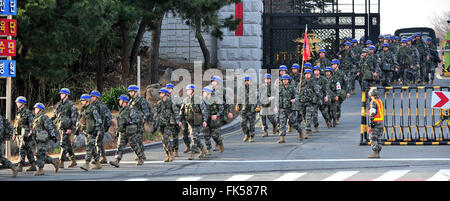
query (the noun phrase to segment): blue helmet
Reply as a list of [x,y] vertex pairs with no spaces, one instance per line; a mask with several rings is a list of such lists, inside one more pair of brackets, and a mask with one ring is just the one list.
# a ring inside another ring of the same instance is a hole
[[250,76],[245,76],[244,79],[244,81],[248,81],[252,80]]
[[305,63],[304,66],[305,67],[307,67],[312,68],[312,64],[308,62],[309,63]]
[[128,95],[124,94],[123,94],[121,95],[120,95],[118,99],[121,100],[128,102],[129,102],[129,98]]
[[407,38],[408,41],[412,41],[412,38],[410,37]]
[[344,45],[352,46],[351,45],[351,43],[349,42],[345,42]]
[[89,101],[91,100],[91,96],[88,94],[82,94],[80,98],[80,100]]
[[203,88],[202,91],[210,93],[214,92],[213,91],[213,89],[209,86],[207,86]]
[[422,37],[422,34],[420,33],[418,33],[414,36],[417,37]]
[[313,73],[310,69],[306,69],[304,72],[304,74],[308,73],[313,74]]
[[314,66],[313,68],[313,72],[314,70],[318,70],[321,71],[321,67],[319,66]]
[[15,102],[19,102],[25,104],[27,104],[27,99],[23,96],[18,96],[20,97],[16,98]]
[[196,88],[197,87],[193,84],[190,84],[186,86],[186,90],[195,90]]
[[361,36],[360,41],[365,41],[365,39],[366,38],[362,37]]
[[321,49],[320,48],[319,53],[323,52],[326,53],[326,50],[324,49]]
[[371,50],[375,50],[376,52],[376,47],[372,45],[368,48]]
[[374,43],[370,40],[368,40],[367,39],[366,44],[372,44]]
[[380,36],[379,34],[378,39],[382,39],[386,36],[381,35]]
[[90,95],[93,96],[100,98],[101,96],[100,92],[98,90],[95,90],[91,91]]
[[267,73],[267,74],[264,75],[264,78],[267,79],[271,79],[271,75]]
[[385,43],[381,46],[384,47],[390,47],[390,44],[389,43]]
[[333,59],[331,62],[331,64],[336,64],[340,65],[340,61],[337,59]]
[[300,68],[299,64],[295,63],[291,66],[291,68],[300,69]]
[[213,76],[211,79],[211,81],[215,81],[213,80],[220,82],[224,81],[218,76]]
[[404,38],[402,40],[401,38],[401,43],[407,43],[408,40]]
[[164,87],[160,89],[159,92],[160,93],[164,93],[168,95],[170,94],[170,93],[166,87]]
[[62,93],[69,95],[71,95],[70,90],[67,88],[63,88],[59,91],[60,95]]
[[174,86],[172,83],[168,83],[168,85],[167,83],[165,87],[168,88],[172,88],[173,90]]
[[326,71],[330,71],[333,72],[334,70],[330,67],[326,67],[325,69],[325,73]]
[[42,110],[43,112],[45,109],[45,105],[41,103],[36,103],[33,108],[38,108]]
[[432,39],[431,38],[427,38],[426,41],[427,42],[432,42]]
[[350,42],[354,43],[358,43],[358,40],[356,39],[354,39]]
[[287,74],[284,74],[280,79],[282,80],[287,79],[288,80],[292,78]]
[[140,88],[136,85],[129,85],[128,90],[129,91],[138,91],[139,89]]
[[284,71],[288,71],[288,68],[284,65],[280,65],[279,67],[279,71],[286,70]]

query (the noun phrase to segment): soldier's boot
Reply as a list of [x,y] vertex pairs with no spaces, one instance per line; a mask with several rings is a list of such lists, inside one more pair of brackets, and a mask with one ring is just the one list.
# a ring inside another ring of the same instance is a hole
[[114,160],[116,161],[109,161],[109,164],[117,168],[119,168],[119,166],[120,160],[116,159]]
[[145,160],[147,159],[145,153],[143,153],[142,159]]
[[82,166],[80,168],[86,171],[90,170],[89,169],[89,161],[85,161],[85,164]]
[[144,165],[143,164],[145,160],[144,157],[140,158],[139,158],[136,164],[138,166]]
[[279,139],[278,143],[285,143],[285,136],[280,136],[280,141]]
[[15,165],[11,165],[10,169],[12,170],[12,178],[15,178],[17,175],[17,169]]
[[276,134],[278,132],[278,128],[279,127],[275,126],[273,128],[273,134]]
[[27,172],[32,171],[37,171],[36,165],[35,162],[32,162],[30,168],[26,169]]
[[183,153],[186,153],[190,151],[190,147],[188,146],[186,146],[185,151],[184,149]]
[[200,149],[200,152],[198,156],[196,157],[201,158],[203,158],[205,156],[206,152],[206,150],[204,149]]
[[336,124],[336,120],[333,120],[333,122],[332,126],[335,127],[336,127],[337,123]]
[[188,159],[189,160],[193,160],[194,158],[195,151],[193,150],[192,150]]
[[247,134],[246,133],[243,139],[243,142],[247,142],[249,138],[249,135]]
[[220,152],[223,153],[224,149],[224,143],[222,142],[219,147]]
[[16,168],[17,173],[18,172],[22,172],[23,170],[23,166],[20,162]]
[[305,139],[307,139],[312,135],[312,131],[310,130],[306,130],[306,134]]
[[94,166],[90,168],[92,169],[91,170],[97,169],[101,169],[102,167],[100,161],[96,161]]
[[68,164],[68,168],[73,167],[77,165],[77,163],[75,159],[71,159],[71,161],[69,165]]
[[291,132],[292,130],[292,129],[291,125],[288,125],[288,128],[287,132]]
[[330,121],[327,121],[326,124],[327,128],[330,128],[331,126],[331,125]]
[[337,124],[335,125],[339,125],[339,119],[337,119],[335,123]]
[[52,160],[52,164],[54,167],[54,172],[57,173],[59,169],[60,160],[58,159],[54,159]]
[[320,132],[319,131],[318,125],[316,128],[315,126],[314,133]]
[[64,169],[64,160],[60,159],[59,168]]
[[249,141],[251,144],[254,140],[253,141],[254,137],[252,136],[249,137]]
[[373,151],[374,152],[367,157],[369,158],[380,158],[379,151]]
[[206,149],[205,155],[211,155],[211,153],[210,149]]
[[44,171],[43,167],[41,167],[43,168],[39,167],[38,171],[33,174],[35,176],[37,176],[44,175]]
[[179,157],[178,151],[176,148],[173,153],[173,157]]
[[106,155],[105,157],[104,155],[102,156],[101,157],[100,163],[103,164],[107,164],[108,162],[107,157],[106,159]]
[[217,151],[220,150],[220,145],[216,144],[214,149],[213,150],[213,151]]
[[264,132],[262,136],[263,137],[267,137],[268,135],[267,129],[266,129],[262,132]]
[[301,140],[299,141],[303,140],[303,135],[302,130],[300,130],[298,131],[299,137],[298,135],[298,140]]

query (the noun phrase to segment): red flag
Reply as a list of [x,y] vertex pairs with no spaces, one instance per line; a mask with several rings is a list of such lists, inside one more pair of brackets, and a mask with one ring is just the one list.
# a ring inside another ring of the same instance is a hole
[[310,55],[310,49],[308,41],[307,32],[307,25],[306,25],[304,37],[303,50],[303,61],[305,61],[306,62]]

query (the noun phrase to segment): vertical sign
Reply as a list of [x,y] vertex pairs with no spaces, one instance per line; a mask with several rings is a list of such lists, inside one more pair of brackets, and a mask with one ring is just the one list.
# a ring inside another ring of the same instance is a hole
[[243,3],[236,3],[235,6],[235,18],[236,20],[241,19],[241,20],[235,32],[235,36],[243,36]]

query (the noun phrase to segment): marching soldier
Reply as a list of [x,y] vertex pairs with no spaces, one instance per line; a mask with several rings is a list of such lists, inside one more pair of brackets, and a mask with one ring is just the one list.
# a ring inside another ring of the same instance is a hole
[[166,158],[165,158],[164,162],[169,162],[173,161],[172,149],[173,147],[170,141],[170,136],[173,136],[175,140],[179,137],[172,134],[174,129],[173,127],[175,124],[175,114],[178,108],[173,103],[170,97],[170,93],[168,89],[164,87],[159,90],[160,99],[157,103],[155,108],[156,110],[155,121],[151,133],[154,134],[158,129],[162,136],[162,142],[164,150],[166,154]]
[[277,143],[285,143],[285,137],[287,129],[287,120],[289,119],[291,126],[297,130],[299,135],[299,140],[303,139],[302,131],[297,119],[298,113],[300,112],[293,112],[292,109],[293,104],[298,101],[298,91],[294,88],[292,84],[289,84],[290,76],[288,75],[281,76],[282,84],[279,88],[279,105],[278,112],[280,128],[280,139]]
[[282,86],[283,84],[281,80],[281,78],[284,74],[288,74],[287,71],[288,73],[288,68],[284,65],[280,65],[279,68],[279,78],[275,80],[274,84],[277,86]]
[[[14,133],[13,128],[10,123],[9,120],[5,119],[4,117],[0,115],[0,150],[4,150],[2,146],[4,141],[11,139]],[[17,167],[13,164],[6,158],[2,155],[2,151],[0,151],[0,162],[2,165],[3,166],[12,170],[12,177],[15,178],[17,174]]]
[[[63,88],[59,91],[61,102],[59,102],[57,106],[54,115],[50,118],[55,124],[60,134],[61,147],[60,162],[60,168],[64,168],[64,162],[70,158],[71,162],[68,167],[73,167],[77,165],[75,158],[75,155],[73,151],[72,146],[70,139],[72,132],[75,128],[78,117],[78,113],[77,109],[69,98],[71,94],[69,88]],[[69,158],[66,156],[68,154]]]
[[341,115],[341,106],[344,100],[350,97],[350,93],[349,92],[351,88],[349,79],[348,78],[342,70],[340,70],[340,61],[337,59],[333,59],[332,62],[332,68],[334,69],[333,76],[335,77],[336,81],[336,86],[339,91],[336,109],[337,117],[335,124],[339,124],[339,120]]
[[96,144],[97,150],[96,154],[99,154],[101,158],[100,163],[104,164],[108,163],[106,156],[105,150],[103,144],[104,135],[108,132],[110,126],[112,121],[112,118],[111,113],[108,107],[100,100],[98,99],[102,96],[98,90],[94,90],[90,93],[91,99],[91,104],[92,104],[97,107],[97,109],[100,115],[102,120],[102,124],[100,129],[98,133],[97,132]]
[[414,62],[414,52],[412,48],[407,46],[408,39],[402,39],[401,41],[401,45],[398,49],[396,56],[398,59],[400,70],[398,71],[402,72],[403,77],[402,78],[403,82],[401,82],[405,85],[414,84],[417,77],[416,66],[420,65],[419,64]]
[[374,152],[367,157],[370,158],[379,158],[380,156],[380,152],[382,148],[381,144],[381,140],[383,133],[384,128],[383,125],[383,115],[384,117],[383,110],[383,104],[381,100],[379,98],[378,93],[376,87],[374,87],[370,89],[369,94],[371,101],[369,107],[369,132],[371,147],[373,151]]
[[268,135],[268,129],[267,120],[269,120],[272,125],[273,130],[272,134],[276,134],[277,130],[277,119],[275,114],[273,112],[275,111],[270,111],[271,108],[274,108],[275,105],[272,103],[275,98],[273,95],[271,81],[271,75],[269,74],[265,74],[264,77],[264,83],[261,87],[260,91],[260,96],[262,100],[260,115],[263,133],[262,137],[267,137]]
[[33,123],[32,131],[34,134],[35,140],[37,144],[36,149],[37,149],[36,158],[36,162],[38,167],[38,171],[34,173],[34,176],[44,175],[44,164],[52,164],[54,167],[54,173],[58,172],[60,160],[58,159],[53,159],[46,154],[48,141],[50,139],[56,143],[57,140],[56,135],[56,131],[53,123],[45,114],[44,116],[45,106],[41,103],[37,103],[34,105],[34,109],[35,117]]
[[259,101],[256,87],[252,90],[250,85],[251,81],[251,77],[245,75],[244,80],[244,86],[239,89],[237,93],[243,93],[243,96],[238,96],[239,101],[235,109],[238,113],[240,110],[241,119],[240,124],[243,132],[245,136],[242,142],[253,142],[255,133],[256,113],[260,111],[257,111],[258,99]]
[[[435,69],[440,62],[442,62],[437,51],[435,44],[433,43],[431,38],[427,38],[426,40],[427,50],[429,54],[429,58],[427,58],[426,67],[426,74],[425,78],[426,78],[425,82],[427,83],[430,81],[431,86],[434,82],[435,74]],[[428,75],[429,73],[431,77],[429,78],[428,79]]]
[[422,35],[423,34],[419,33],[415,35],[415,39],[413,43],[412,41],[412,45],[417,49],[419,53],[419,57],[420,61],[419,60],[420,68],[419,66],[420,79],[424,84],[427,79],[426,76],[426,67],[425,62],[430,60],[430,58],[428,50],[425,43],[422,39]]
[[320,67],[316,65],[313,69],[314,77],[313,75],[312,81],[317,85],[318,85],[320,90],[316,93],[318,97],[318,101],[315,105],[315,107],[313,115],[313,121],[315,129],[315,132],[319,132],[318,127],[319,126],[318,119],[318,110],[320,110],[323,117],[325,121],[327,128],[330,128],[331,125],[330,120],[328,108],[329,101],[329,97],[328,94],[330,94],[329,89],[330,91],[327,79],[320,75],[322,71]]
[[77,126],[75,134],[77,135],[81,132],[85,133],[86,144],[86,151],[85,164],[79,168],[88,171],[89,169],[89,164],[93,157],[95,164],[91,169],[101,169],[101,165],[99,160],[100,156],[96,149],[96,143],[97,137],[99,132],[101,132],[102,126],[102,119],[98,111],[97,107],[92,104],[90,104],[91,100],[91,96],[88,94],[82,94],[80,99],[82,106],[80,113],[80,117],[78,123],[77,121]]
[[[129,106],[134,108],[138,114],[140,116],[141,120],[138,124],[138,134],[137,138],[138,142],[138,146],[140,146],[140,149],[144,151],[143,139],[143,135],[145,131],[144,126],[145,122],[151,121],[153,116],[152,111],[150,104],[146,101],[146,99],[140,96],[139,93],[139,87],[136,85],[130,85],[128,88],[129,96],[130,94],[130,99]],[[143,159],[146,160],[145,151],[143,154]],[[138,160],[137,156],[134,160]]]
[[383,49],[382,45],[386,42],[384,42],[385,36],[381,35],[379,35],[377,44],[375,44],[376,50],[377,48],[377,53],[378,53]]
[[[304,118],[306,130],[306,138],[310,137],[312,134],[312,127],[311,125],[313,120],[313,116],[315,105],[318,101],[318,98],[316,93],[320,91],[319,86],[312,81],[312,76],[313,72],[311,70],[307,69],[304,73],[305,79],[302,80],[301,87],[301,91],[300,91],[298,96],[299,101],[301,104],[301,108],[300,112]],[[300,124],[301,122],[302,118],[301,120],[300,118]]]
[[[326,58],[326,50],[324,49],[320,49],[319,52],[319,58],[313,63],[317,66],[321,67],[323,69],[327,66],[331,66],[331,62],[330,59]],[[323,75],[323,71],[322,70],[321,75]]]
[[383,50],[379,52],[379,61],[381,69],[383,74],[383,78],[382,82],[384,86],[391,85],[392,79],[393,81],[394,73],[398,73],[398,65],[397,60],[394,54],[389,50],[390,46],[388,43],[386,43],[382,45]]
[[132,149],[135,153],[137,155],[138,159],[137,165],[142,165],[144,162],[143,156],[143,151],[138,143],[140,133],[139,132],[138,124],[143,121],[135,109],[129,106],[130,98],[126,95],[122,94],[119,98],[119,107],[120,105],[119,115],[117,119],[118,128],[116,133],[116,137],[119,136],[118,142],[119,142],[115,158],[115,161],[110,161],[109,163],[117,168],[119,167],[120,159],[121,161],[123,153],[125,146],[129,143]]
[[351,89],[350,87],[348,92],[350,92],[355,95],[354,89],[355,91],[355,82],[357,74],[357,69],[355,65],[354,64],[354,59],[355,55],[352,49],[351,48],[351,43],[346,41],[345,45],[345,49],[339,52],[338,55],[339,59],[341,62],[340,66],[341,70],[345,73],[348,79]]
[[20,156],[20,160],[18,164],[18,169],[17,167],[18,172],[22,172],[22,168],[25,164],[25,157],[27,157],[29,162],[31,166],[25,171],[36,171],[35,161],[32,148],[33,144],[32,128],[33,120],[33,116],[31,111],[27,107],[27,101],[25,97],[19,96],[15,101],[17,106],[15,126],[15,134],[13,137],[13,142],[18,138],[18,143]]
[[[356,55],[360,55],[362,51],[362,47],[360,47],[357,40],[355,39],[353,39],[352,42],[352,47],[351,47],[355,55],[356,57]],[[327,66],[331,66],[331,62],[330,65]],[[321,65],[320,67],[322,67]]]
[[337,115],[337,108],[339,97],[339,96],[341,89],[337,89],[337,82],[338,82],[333,75],[334,70],[330,67],[326,67],[325,70],[325,78],[326,78],[329,90],[329,99],[330,103],[327,105],[330,119],[330,123],[332,127],[336,127]]
[[[211,79],[211,84],[213,92],[211,94],[213,98],[214,96],[216,101],[217,100],[219,104],[223,101],[223,108],[222,121],[222,125],[227,123],[227,119],[230,120],[233,118],[232,108],[233,109],[231,102],[232,102],[227,94],[227,90],[230,91],[230,90],[223,87],[223,80],[218,76],[213,76]],[[214,150],[215,151],[219,151],[220,149],[220,145],[216,144]]]
[[381,70],[379,68],[376,64],[376,60],[372,57],[369,56],[367,47],[362,50],[361,58],[359,61],[359,65],[361,69],[362,83],[362,91],[368,90],[370,86],[376,86],[377,82],[378,81],[380,76],[379,75]]
[[199,149],[200,153],[199,152],[198,158],[203,158],[205,154],[204,146],[199,136],[202,128],[206,128],[207,126],[208,115],[207,110],[207,106],[202,101],[201,97],[195,96],[194,92],[196,88],[194,84],[190,84],[186,86],[186,92],[188,96],[185,98],[183,103],[181,106],[179,115],[177,120],[179,127],[182,127],[182,120],[187,122],[190,135],[191,139],[191,152],[189,160],[193,160],[195,152],[195,147]]
[[407,40],[407,45],[411,50],[412,48],[413,54],[413,63],[417,64],[416,65],[415,67],[416,71],[416,79],[413,81],[419,83],[421,80],[420,70],[419,70],[421,66],[420,65],[421,58],[419,52],[419,51],[415,46],[414,47],[412,41],[414,40],[410,37],[408,37]]
[[290,76],[292,80],[291,83],[297,83],[301,80],[300,79],[301,72],[299,72],[301,69],[299,65],[300,64],[294,63],[291,67],[291,72]]
[[208,119],[207,126],[204,130],[204,136],[206,147],[206,154],[210,156],[212,147],[211,142],[211,138],[214,140],[215,144],[219,146],[220,153],[222,153],[224,148],[223,141],[220,132],[220,127],[222,124],[224,105],[218,103],[219,101],[215,98],[219,97],[212,96],[213,90],[211,86],[208,86],[202,89],[203,93],[203,102],[207,105]]

